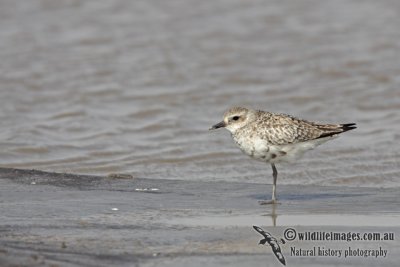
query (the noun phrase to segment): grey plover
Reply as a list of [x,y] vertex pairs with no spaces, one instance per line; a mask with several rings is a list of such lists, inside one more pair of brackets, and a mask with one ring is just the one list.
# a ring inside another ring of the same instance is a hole
[[271,164],[273,172],[273,180],[272,199],[268,201],[260,201],[260,204],[273,204],[277,203],[276,193],[277,171],[275,163],[282,162],[290,162],[299,158],[307,151],[334,138],[339,134],[356,128],[355,123],[339,124],[325,124],[307,121],[283,114],[276,114],[269,112],[240,107],[234,107],[225,112],[223,117],[223,121],[212,126],[210,130],[221,128],[227,129],[231,134],[233,139],[243,152],[253,158]]

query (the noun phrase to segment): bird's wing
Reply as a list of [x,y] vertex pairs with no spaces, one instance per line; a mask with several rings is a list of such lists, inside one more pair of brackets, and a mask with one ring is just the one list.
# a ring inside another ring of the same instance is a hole
[[264,236],[265,236],[264,233],[265,235],[265,231],[259,227],[257,226],[253,226],[254,229],[258,232]]
[[266,238],[269,244],[271,239],[275,239],[276,240],[270,233],[264,231],[264,230],[257,226],[253,226],[254,229]]
[[273,241],[269,242],[269,243],[272,248],[272,250],[279,261],[284,265],[286,265],[286,262],[281,250],[281,249],[276,239]]
[[302,142],[335,135],[355,128],[354,124],[320,124],[303,120],[284,114],[272,114],[268,120],[262,120],[257,122],[260,127],[256,127],[262,131],[259,135],[270,144],[275,145],[284,145]]

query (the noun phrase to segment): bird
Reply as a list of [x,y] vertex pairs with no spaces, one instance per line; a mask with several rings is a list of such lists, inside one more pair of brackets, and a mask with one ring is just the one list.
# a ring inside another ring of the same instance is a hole
[[282,239],[279,241],[268,232],[265,231],[261,228],[257,226],[253,226],[254,229],[259,233],[264,236],[264,239],[262,239],[259,241],[259,245],[265,245],[265,243],[268,243],[271,247],[273,252],[279,261],[284,265],[286,265],[286,261],[285,258],[282,253],[279,243],[285,244],[286,242]]
[[282,162],[292,162],[302,157],[305,152],[335,138],[342,133],[351,130],[356,129],[356,123],[334,124],[324,124],[300,119],[290,115],[274,113],[265,111],[242,107],[232,107],[225,112],[223,116],[223,120],[209,128],[209,130],[215,130],[221,128],[225,128],[230,132],[233,139],[239,148],[246,154],[254,159],[271,164],[273,180],[271,200],[265,200],[258,202],[261,204],[277,204],[276,188],[278,172],[275,164]]

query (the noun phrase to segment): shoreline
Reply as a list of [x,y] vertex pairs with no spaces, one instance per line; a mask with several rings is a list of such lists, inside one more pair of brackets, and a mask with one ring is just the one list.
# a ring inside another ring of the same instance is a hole
[[[220,266],[221,262],[236,266],[265,264],[269,259],[271,266],[277,266],[270,251],[257,244],[261,236],[251,228],[255,223],[279,237],[287,227],[291,225],[297,229],[306,229],[352,231],[392,231],[399,235],[400,227],[395,223],[400,214],[397,188],[365,188],[298,185],[277,185],[281,204],[261,206],[257,201],[269,196],[271,186],[251,183],[186,181],[137,178],[129,179],[123,178],[53,173],[31,170],[0,168],[0,266],[9,266],[16,264],[22,266],[91,266],[188,266],[199,266],[205,263],[209,266]],[[400,260],[400,256],[394,254],[394,249],[400,246],[399,240],[379,244],[393,250],[385,261],[376,262],[372,260],[365,262],[360,258],[343,261],[344,265],[353,266],[363,262],[368,266],[381,265],[388,266]],[[289,256],[290,248],[286,247],[287,260],[295,266],[307,266],[314,261],[328,266],[337,264],[333,259]],[[357,243],[357,247],[368,248],[372,243]],[[287,245],[311,246],[307,243],[293,242]],[[337,247],[341,244],[326,243]]]

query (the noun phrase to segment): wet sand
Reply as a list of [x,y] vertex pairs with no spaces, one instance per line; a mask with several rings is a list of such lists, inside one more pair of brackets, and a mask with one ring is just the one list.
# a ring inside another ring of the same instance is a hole
[[[392,232],[399,237],[400,208],[397,188],[352,188],[306,185],[277,185],[281,204],[274,206],[259,206],[257,201],[270,196],[271,186],[252,183],[195,181],[164,179],[123,178],[52,173],[37,171],[0,168],[0,266],[223,266],[280,266],[269,247],[257,245],[261,237],[251,226],[258,225],[279,239],[286,228],[291,227],[299,231]],[[400,241],[396,239],[389,241],[318,242],[304,241],[287,241],[282,247],[288,266],[393,266],[399,261]],[[388,254],[385,258],[363,257],[340,258],[332,257],[299,257],[291,255],[291,247],[309,248],[316,245],[344,250],[350,246],[354,249],[386,249]]]

